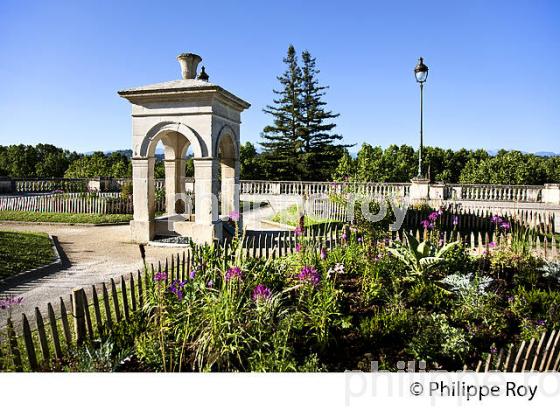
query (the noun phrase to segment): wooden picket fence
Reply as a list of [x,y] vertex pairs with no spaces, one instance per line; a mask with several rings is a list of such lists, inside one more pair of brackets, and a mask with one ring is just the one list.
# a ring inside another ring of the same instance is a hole
[[[21,322],[8,319],[4,329],[0,329],[0,371],[13,370],[18,372],[50,370],[53,364],[64,359],[68,353],[87,342],[102,338],[118,323],[131,320],[142,308],[148,297],[148,292],[153,283],[154,272],[167,272],[166,286],[175,279],[185,280],[195,263],[195,252],[189,249],[181,254],[178,253],[156,266],[152,265],[142,272],[138,270],[136,274],[122,275],[118,281],[112,279],[107,283],[103,283],[86,288],[77,288],[64,300],[61,296],[57,307],[55,303],[47,303],[46,315],[38,306],[34,310],[34,317],[28,318],[26,314],[21,314]],[[224,247],[217,250],[222,253]]]
[[[474,370],[477,372],[502,371],[507,372],[519,372],[536,371],[540,372],[551,371],[560,371],[560,330],[555,329],[549,332],[543,332],[539,339],[532,338],[529,342],[523,341],[517,346],[511,345],[505,349],[501,348],[497,353],[489,353],[484,360],[479,360]],[[463,368],[469,370],[468,365]]]
[[[136,317],[148,299],[155,272],[166,272],[166,286],[175,279],[184,280],[189,277],[189,273],[199,263],[197,250],[195,246],[173,256],[156,266],[152,264],[143,271],[123,275],[118,279],[84,288],[77,288],[65,299],[61,297],[57,303],[47,303],[46,312],[35,306],[33,317],[29,318],[25,313],[21,315],[21,321],[7,320],[6,326],[0,330],[0,371],[39,371],[52,369],[53,365],[67,357],[68,353],[87,342],[104,337],[116,324]],[[542,336],[539,341],[533,339],[528,343],[524,342],[515,350],[511,345],[507,351],[503,349],[496,355],[489,354],[485,361],[480,361],[476,368],[477,371],[492,369],[514,371],[537,370],[559,370],[560,358],[560,330]],[[243,256],[249,258],[276,258],[296,252],[295,245],[299,240],[293,232],[283,232],[277,235],[260,235],[246,236],[243,240]],[[331,249],[343,242],[340,230],[308,230],[302,237],[318,250],[323,247]],[[234,255],[230,242],[226,241],[214,247],[215,255],[224,260],[232,259]],[[389,242],[400,238],[398,231],[394,239],[388,238]]]
[[[100,193],[93,195],[77,193],[71,193],[67,194],[56,194],[0,197],[0,210],[13,211],[45,212],[64,213],[97,214],[133,214],[133,200],[131,196],[124,198],[120,197],[119,193]],[[156,212],[161,212],[165,211],[165,198],[156,198]]]
[[[326,224],[308,228],[299,236],[293,231],[259,231],[243,237],[243,255],[249,257],[259,257],[272,258],[284,256],[296,252],[296,244],[302,241],[319,249],[323,248],[330,250],[346,242],[342,238],[344,231],[349,236],[349,230],[336,224]],[[506,244],[511,240],[502,233],[498,234],[494,231],[470,231],[448,230],[441,232],[440,240],[442,245],[455,241],[459,241],[469,247],[473,252],[481,253],[497,245]],[[553,235],[550,240],[547,236],[536,235],[527,238],[526,249],[534,254],[546,259],[552,260],[560,258],[560,245]],[[405,231],[420,241],[429,238],[429,231],[419,228],[415,229],[403,229],[389,232],[384,240],[385,244],[389,246],[395,242],[406,242]]]
[[[555,220],[555,210],[502,207],[491,207],[487,206],[449,203],[445,205],[446,210],[440,218],[439,222],[443,229],[452,230],[455,226],[453,222],[457,216],[457,229],[465,231],[488,231],[494,228],[489,220],[492,216],[497,215],[531,228],[540,234],[554,234]],[[303,212],[314,219],[347,222],[352,221],[352,215],[348,215],[348,211],[346,205],[337,201],[333,201],[328,195],[305,200],[303,206]],[[421,221],[425,219],[431,211],[409,208],[406,213],[403,226],[409,229],[414,229],[420,226]],[[430,204],[437,208],[438,204]]]

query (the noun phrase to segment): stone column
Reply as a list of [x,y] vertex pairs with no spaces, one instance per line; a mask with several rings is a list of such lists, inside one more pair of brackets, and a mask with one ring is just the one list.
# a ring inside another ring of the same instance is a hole
[[15,181],[13,181],[10,177],[0,176],[0,193],[9,193],[16,192]]
[[154,179],[154,172],[155,158],[132,158],[134,219],[130,222],[131,228],[132,240],[139,243],[145,243],[152,239],[154,235],[155,200]]
[[164,159],[165,169],[165,185],[166,207],[166,214],[170,215],[178,213],[183,213],[185,208],[179,205],[178,200],[186,201],[184,184],[185,178],[184,173],[185,163],[185,159]]
[[221,160],[221,206],[220,215],[227,216],[231,212],[239,208],[235,209],[234,198],[235,184],[236,180],[235,169],[235,160],[227,158]]
[[219,234],[216,230],[216,223],[219,219],[218,202],[218,184],[217,171],[218,162],[213,158],[200,158],[194,160],[195,184],[194,190],[195,196],[195,225],[193,233],[193,238],[202,243],[210,241]]
[[[232,212],[236,212],[240,213],[240,164],[239,160],[231,159],[222,159],[221,166],[221,202],[222,206],[221,213],[223,216],[227,216]],[[242,224],[240,215],[238,226]]]
[[542,193],[542,202],[548,204],[560,205],[560,184],[545,184]]
[[445,198],[445,184],[441,183],[435,183],[429,185],[429,199],[432,200],[443,202]]

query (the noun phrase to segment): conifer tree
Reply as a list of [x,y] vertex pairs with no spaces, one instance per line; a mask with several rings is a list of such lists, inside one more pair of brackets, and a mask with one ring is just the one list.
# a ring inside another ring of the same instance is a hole
[[302,135],[306,175],[303,179],[328,180],[337,166],[338,160],[344,155],[347,145],[335,144],[343,137],[331,132],[337,125],[331,121],[340,115],[326,109],[326,104],[323,100],[327,86],[320,86],[317,77],[320,71],[316,66],[316,60],[306,49],[302,54]]
[[301,161],[303,146],[301,137],[302,129],[301,103],[302,85],[302,77],[301,70],[298,64],[295,48],[290,44],[284,63],[288,66],[286,70],[281,76],[277,77],[283,89],[273,91],[279,97],[273,100],[274,104],[266,107],[263,111],[273,116],[273,124],[265,127],[261,135],[264,140],[262,144],[267,161],[271,163],[273,170],[272,179],[302,179],[304,172],[304,165]]

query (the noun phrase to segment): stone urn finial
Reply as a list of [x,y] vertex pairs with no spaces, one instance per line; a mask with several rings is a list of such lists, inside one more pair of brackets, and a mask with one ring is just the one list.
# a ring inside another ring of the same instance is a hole
[[181,67],[182,77],[184,79],[195,79],[197,74],[197,68],[198,64],[203,60],[199,55],[191,53],[182,53],[176,58],[179,62]]

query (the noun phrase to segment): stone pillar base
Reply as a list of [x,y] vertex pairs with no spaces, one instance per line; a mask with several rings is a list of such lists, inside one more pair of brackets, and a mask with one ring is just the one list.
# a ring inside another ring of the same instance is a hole
[[174,230],[178,235],[190,237],[196,244],[207,244],[212,243],[215,239],[219,240],[223,239],[222,227],[221,223],[213,224],[199,224],[187,221],[174,222]]
[[430,187],[430,183],[429,179],[420,178],[416,177],[411,180],[410,193],[410,198],[412,202],[428,201],[429,197]]
[[155,234],[155,221],[136,221],[134,220],[130,222],[131,234],[132,241],[136,243],[147,243],[154,238]]

